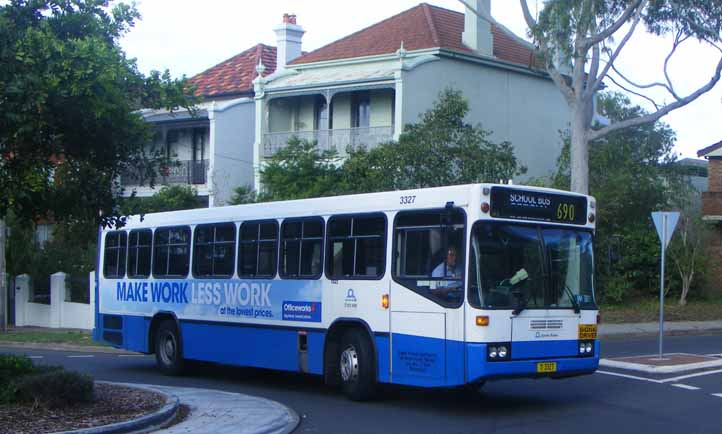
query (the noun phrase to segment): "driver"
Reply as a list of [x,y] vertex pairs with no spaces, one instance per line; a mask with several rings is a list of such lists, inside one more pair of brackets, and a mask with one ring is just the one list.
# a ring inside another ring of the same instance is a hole
[[449,281],[441,283],[440,286],[432,290],[432,293],[439,295],[449,295],[449,293],[460,290],[461,286],[460,281],[463,277],[463,269],[461,265],[457,260],[458,256],[458,249],[454,246],[449,246],[445,260],[440,263],[432,272],[432,277],[436,278],[457,279],[457,281]]

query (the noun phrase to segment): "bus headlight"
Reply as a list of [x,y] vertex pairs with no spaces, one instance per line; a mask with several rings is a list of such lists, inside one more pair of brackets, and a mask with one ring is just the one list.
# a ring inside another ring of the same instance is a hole
[[588,342],[586,344],[586,351],[587,353],[591,353],[592,351],[592,343]]
[[594,348],[594,342],[592,341],[580,341],[579,344],[579,355],[582,356],[590,356],[593,354]]
[[510,358],[510,343],[506,342],[500,343],[492,343],[488,345],[487,350],[487,361],[508,361]]

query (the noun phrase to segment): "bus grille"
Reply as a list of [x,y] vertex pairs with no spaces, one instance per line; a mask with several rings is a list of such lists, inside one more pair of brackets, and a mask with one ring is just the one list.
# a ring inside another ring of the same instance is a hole
[[530,330],[545,330],[554,329],[558,330],[563,328],[563,321],[556,319],[549,320],[530,320]]

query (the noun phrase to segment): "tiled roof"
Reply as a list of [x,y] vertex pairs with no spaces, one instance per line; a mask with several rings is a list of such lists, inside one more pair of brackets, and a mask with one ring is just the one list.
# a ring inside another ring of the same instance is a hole
[[[389,18],[332,43],[299,57],[290,63],[295,65],[323,61],[335,60],[394,53],[403,42],[405,49],[409,51],[433,48],[444,48],[471,53],[472,51],[462,43],[462,35],[464,28],[464,14],[424,3]],[[532,65],[533,53],[530,48],[497,26],[492,26],[493,40],[493,53],[498,59],[526,66]]]
[[710,153],[719,149],[722,148],[722,141],[721,141],[709,146],[702,149],[697,152],[698,157],[703,157]]
[[259,44],[191,78],[190,83],[196,86],[196,95],[206,97],[233,95],[253,91],[252,81],[257,77],[256,67],[261,59],[265,68],[263,75],[266,76],[274,72],[276,67],[276,47]]

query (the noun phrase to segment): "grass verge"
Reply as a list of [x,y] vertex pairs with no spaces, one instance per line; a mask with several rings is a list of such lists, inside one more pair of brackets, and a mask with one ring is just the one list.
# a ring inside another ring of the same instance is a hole
[[[665,321],[699,321],[722,320],[722,295],[703,299],[689,301],[685,306],[680,306],[676,299],[665,298],[664,315]],[[600,310],[603,323],[634,323],[659,321],[659,300],[639,299],[620,304],[608,305],[601,305]]]
[[0,333],[0,343],[6,342],[15,343],[34,343],[57,344],[62,344],[86,346],[103,346],[93,341],[89,332],[64,330],[42,330],[32,329],[16,328],[10,330],[6,333]]

